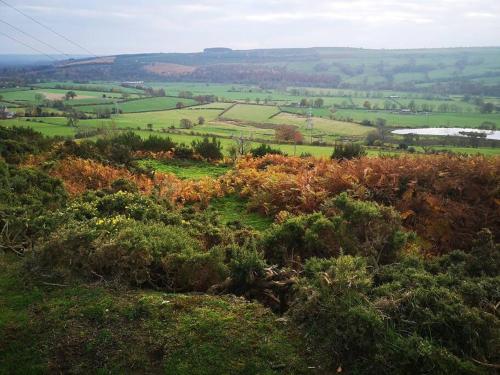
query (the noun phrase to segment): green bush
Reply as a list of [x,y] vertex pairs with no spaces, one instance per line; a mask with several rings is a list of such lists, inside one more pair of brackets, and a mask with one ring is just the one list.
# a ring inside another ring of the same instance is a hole
[[283,154],[281,150],[271,148],[269,145],[265,144],[260,144],[259,146],[250,150],[251,155],[254,157],[261,157],[268,154],[272,154],[281,155]]
[[232,249],[231,258],[229,265],[230,275],[234,285],[241,289],[245,289],[253,283],[253,281],[264,276],[265,270],[268,266],[262,254],[256,248],[255,244],[246,244],[243,246],[236,246]]
[[137,221],[120,216],[110,218],[90,220],[86,222],[72,222],[60,228],[35,250],[34,259],[43,269],[56,271],[63,277],[76,276],[92,279],[98,277],[115,280],[133,285],[146,285],[165,288],[174,291],[202,291],[223,280],[227,272],[222,254],[216,250],[212,251],[204,249],[200,241],[188,234],[182,226],[169,226],[159,223]]
[[201,141],[193,141],[192,145],[193,151],[202,157],[202,158],[210,160],[219,160],[223,158],[222,149],[221,143],[215,137],[210,141],[208,137],[206,137]]
[[494,363],[498,360],[495,348],[499,338],[498,319],[492,314],[464,302],[461,294],[453,286],[454,282],[460,285],[460,280],[449,274],[433,275],[424,270],[424,262],[417,258],[406,258],[400,263],[381,267],[374,278],[364,258],[347,256],[341,256],[334,259],[323,259],[311,258],[305,263],[303,277],[297,285],[296,298],[287,315],[298,325],[313,350],[314,356],[331,371],[341,368],[350,373],[407,374],[482,374],[487,372],[472,359],[479,359],[486,363]]
[[358,158],[366,155],[366,151],[362,145],[357,143],[336,143],[333,152],[331,156],[332,159],[342,160],[343,159],[349,159]]
[[57,139],[51,139],[46,137],[30,128],[20,127],[7,128],[0,125],[0,156],[5,159],[6,162],[12,164],[18,164],[29,154],[36,154],[44,151],[48,151]]
[[387,263],[393,261],[398,255],[407,242],[409,235],[403,231],[399,215],[394,209],[371,202],[360,201],[349,197],[345,192],[325,202],[322,208],[323,213],[317,213],[292,217],[281,224],[275,225],[265,232],[263,246],[267,258],[270,262],[282,265],[300,262],[311,257],[329,257],[336,256],[342,253],[369,257],[372,264]]
[[12,165],[8,165],[0,159],[0,241],[5,248],[16,249],[21,252],[32,244],[38,236],[46,232],[47,228],[35,224],[37,218],[44,215],[48,212],[52,212],[64,206],[67,200],[67,194],[61,181],[53,178],[38,170],[30,168],[18,168]]

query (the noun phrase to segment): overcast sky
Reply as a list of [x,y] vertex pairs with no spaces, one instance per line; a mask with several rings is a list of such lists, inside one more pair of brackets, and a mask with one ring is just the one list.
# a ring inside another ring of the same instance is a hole
[[[99,55],[107,54],[147,52],[180,52],[199,51],[207,47],[228,47],[236,49],[287,47],[337,46],[377,48],[455,47],[460,46],[500,46],[500,0],[260,0],[53,0],[4,0]],[[84,52],[0,3],[0,20],[6,21],[69,54],[80,54]],[[55,52],[0,22],[0,31],[48,53]],[[0,35],[0,53],[32,53],[32,51]]]

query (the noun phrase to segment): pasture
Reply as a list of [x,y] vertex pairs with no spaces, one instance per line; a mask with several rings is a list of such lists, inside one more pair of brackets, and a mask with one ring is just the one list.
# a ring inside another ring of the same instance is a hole
[[339,120],[353,121],[360,122],[364,120],[368,120],[374,122],[379,118],[386,119],[387,126],[394,127],[453,127],[478,128],[483,122],[491,122],[500,126],[500,113],[489,114],[473,113],[445,113],[415,114],[406,114],[394,113],[387,111],[348,110],[339,109],[333,114],[333,118]]
[[79,106],[77,110],[85,112],[92,113],[100,109],[115,107],[125,113],[146,112],[166,110],[176,108],[177,104],[180,103],[184,106],[191,106],[196,104],[196,101],[190,99],[186,99],[174,97],[155,97],[153,98],[145,98],[123,101],[117,101],[111,105],[103,105]]

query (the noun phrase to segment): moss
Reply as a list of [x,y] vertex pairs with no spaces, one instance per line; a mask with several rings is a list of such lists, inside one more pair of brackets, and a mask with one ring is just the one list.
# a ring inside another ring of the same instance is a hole
[[221,297],[202,295],[167,294],[159,292],[119,289],[95,285],[48,286],[39,281],[29,285],[23,281],[22,261],[11,256],[3,255],[0,259],[0,337],[7,339],[0,342],[0,374],[74,373],[79,374],[97,373],[101,374],[130,373],[201,374],[302,374],[306,362],[300,352],[300,342],[286,327],[278,325],[274,315],[260,305],[229,296]]

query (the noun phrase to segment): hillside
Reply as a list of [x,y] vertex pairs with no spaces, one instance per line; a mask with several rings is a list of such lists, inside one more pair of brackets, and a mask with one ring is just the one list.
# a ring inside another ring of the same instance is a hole
[[466,93],[476,95],[498,95],[500,91],[500,48],[463,48],[396,50],[377,50],[350,48],[309,48],[234,50],[223,48],[214,48],[194,53],[159,53],[122,55],[94,58],[68,60],[30,70],[22,69],[17,70],[4,69],[2,77],[29,79],[113,80],[130,81],[188,81],[222,83],[250,83],[273,87],[284,85],[297,85],[340,88],[384,89],[446,93]]

